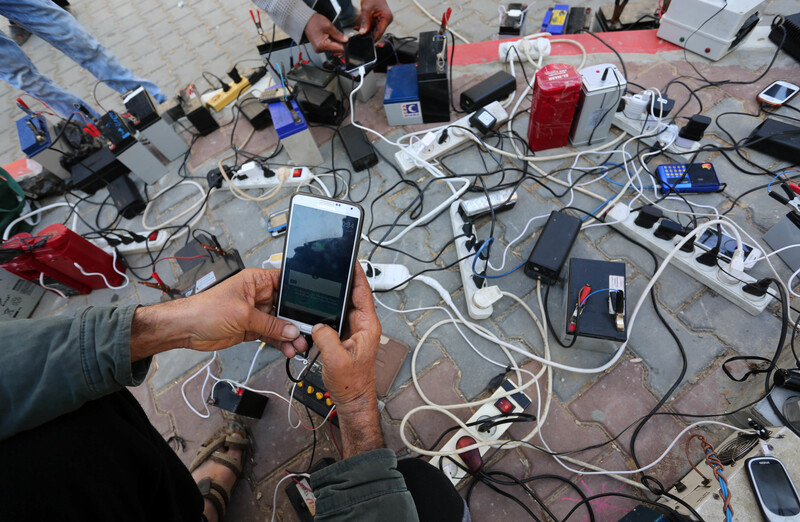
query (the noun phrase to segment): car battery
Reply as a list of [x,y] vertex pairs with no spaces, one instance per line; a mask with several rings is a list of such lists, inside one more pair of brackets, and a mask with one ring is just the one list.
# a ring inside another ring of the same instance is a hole
[[559,35],[564,34],[567,25],[570,12],[570,6],[566,4],[555,4],[554,7],[548,9],[545,15],[541,29],[542,32],[546,32],[552,35]]
[[161,118],[155,102],[151,96],[143,87],[139,87],[125,94],[123,98],[123,103],[130,114],[137,119],[134,128],[143,142],[149,143],[159,151],[168,160],[173,161],[184,155],[188,150],[188,145],[166,121]]
[[567,145],[576,105],[579,98],[582,82],[582,77],[571,65],[554,63],[546,65],[535,74],[528,130],[528,140],[533,152]]
[[601,64],[593,66],[586,67],[580,71],[582,78],[582,84],[575,117],[570,133],[570,140],[573,146],[590,145],[601,143],[607,137],[613,117],[626,89],[627,83],[623,74],[612,64]]
[[70,178],[70,172],[63,167],[60,160],[63,155],[50,147],[54,144],[53,139],[56,135],[55,130],[47,122],[42,115],[28,115],[16,121],[16,125],[21,149],[29,159],[33,159],[50,172],[64,180]]
[[286,149],[293,162],[298,166],[315,166],[324,162],[297,102],[293,100],[288,100],[268,104],[271,117],[280,141]]
[[132,135],[128,126],[116,112],[110,110],[99,119],[98,126],[104,137],[111,142],[110,148],[119,161],[129,169],[136,176],[147,184],[154,184],[167,174],[167,168],[149,150]]
[[387,72],[384,96],[384,107],[388,123],[395,126],[422,124],[423,120],[420,105],[416,67],[415,63],[391,66]]
[[419,52],[417,72],[417,81],[423,119],[423,123],[450,122],[450,94],[448,80],[448,69],[447,62],[449,58],[448,54],[447,39],[445,35],[441,35],[436,31],[420,32],[419,39]]

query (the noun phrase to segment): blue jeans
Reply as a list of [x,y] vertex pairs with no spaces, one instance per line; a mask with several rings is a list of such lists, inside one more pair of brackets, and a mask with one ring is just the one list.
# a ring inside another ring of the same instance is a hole
[[[113,89],[122,93],[141,85],[145,87],[159,103],[166,101],[166,97],[154,83],[137,77],[128,69],[121,65],[117,59],[79,24],[75,18],[50,0],[0,0],[0,14],[52,45]],[[66,118],[73,113],[77,104],[83,105],[97,117],[97,113],[81,98],[69,92],[46,76],[42,75],[17,44],[6,35],[0,31],[0,79],[44,102]]]

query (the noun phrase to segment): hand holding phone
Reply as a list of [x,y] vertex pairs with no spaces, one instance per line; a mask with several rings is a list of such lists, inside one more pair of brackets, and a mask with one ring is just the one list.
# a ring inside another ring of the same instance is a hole
[[363,221],[363,209],[356,204],[308,194],[296,194],[291,198],[283,258],[280,287],[276,315],[295,324],[303,333],[310,334],[313,326],[319,323],[326,324],[341,334],[347,311]]
[[352,35],[347,42],[344,49],[345,55],[345,71],[350,74],[354,73],[361,67],[367,67],[373,64],[377,61],[377,57],[374,44],[373,34],[371,33]]

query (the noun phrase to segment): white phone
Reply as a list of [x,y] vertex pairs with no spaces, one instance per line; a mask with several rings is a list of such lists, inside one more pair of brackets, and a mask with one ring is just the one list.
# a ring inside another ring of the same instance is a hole
[[784,465],[775,457],[766,456],[749,458],[745,463],[749,479],[759,506],[765,521],[770,522],[800,522],[800,497]]
[[794,84],[786,81],[779,80],[774,82],[765,89],[765,90],[758,94],[757,99],[760,102],[775,106],[780,106],[788,101],[796,94],[800,91],[800,86]]
[[314,324],[322,323],[331,327],[341,334],[350,294],[361,233],[364,211],[358,204],[309,194],[295,194],[290,201],[289,213],[276,315],[296,325],[303,334],[310,334]]

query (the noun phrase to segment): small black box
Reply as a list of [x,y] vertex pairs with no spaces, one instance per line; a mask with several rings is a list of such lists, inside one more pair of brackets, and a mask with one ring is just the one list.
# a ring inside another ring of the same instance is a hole
[[464,111],[471,112],[483,107],[494,101],[499,101],[504,99],[516,91],[516,82],[515,78],[505,71],[498,71],[498,72],[476,84],[461,93],[460,98],[460,103],[461,107]]
[[353,125],[346,125],[338,130],[354,170],[357,172],[370,168],[378,163],[378,158],[372,145],[365,136],[363,131]]
[[527,6],[524,6],[520,3],[510,3],[502,18],[499,30],[499,35],[516,36],[520,36],[524,25],[526,12],[525,10]]
[[218,407],[236,414],[258,419],[262,417],[265,408],[268,401],[267,397],[243,388],[236,387],[231,383],[220,381],[213,387],[208,399],[208,404]]
[[248,120],[255,130],[262,130],[268,127],[271,123],[271,115],[266,105],[262,103],[250,93],[245,94],[247,95],[242,96],[238,104],[240,111]]
[[534,279],[540,279],[545,284],[552,284],[557,281],[561,269],[576,239],[581,227],[581,220],[563,212],[552,211],[547,222],[524,267],[525,274]]
[[[565,311],[566,319],[565,325],[569,324],[570,317],[574,310],[581,290],[587,284],[591,286],[592,291],[600,291],[585,301],[580,317],[576,335],[587,337],[617,341],[625,341],[627,337],[627,312],[625,304],[627,291],[626,284],[626,263],[575,258],[570,259]],[[623,300],[622,313],[623,331],[618,331],[616,327],[616,314],[610,313],[609,304],[609,295],[616,290],[622,291]]]
[[343,102],[337,99],[333,93],[325,89],[308,84],[301,84],[297,83],[295,90],[297,97],[297,101],[308,122],[320,123],[334,125],[339,125],[344,118],[345,113]]
[[181,105],[186,116],[202,137],[218,129],[219,125],[205,106],[200,101],[199,94],[193,97],[185,96],[181,100]]
[[146,204],[140,193],[132,180],[126,175],[116,178],[108,184],[108,190],[116,208],[125,219],[131,219],[144,211]]

